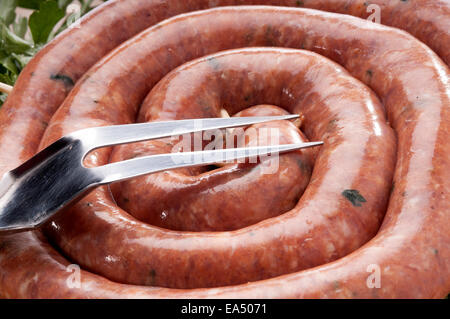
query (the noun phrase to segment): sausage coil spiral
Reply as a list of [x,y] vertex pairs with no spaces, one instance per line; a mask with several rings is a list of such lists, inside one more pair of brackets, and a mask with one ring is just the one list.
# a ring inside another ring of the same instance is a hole
[[[300,129],[287,121],[269,124],[279,129],[281,142],[288,143],[309,139],[325,141],[317,152],[309,150],[280,155],[277,174],[263,174],[263,162],[255,165],[228,164],[216,169],[184,169],[154,174],[95,190],[70,210],[38,231],[0,236],[0,296],[6,298],[346,298],[443,298],[450,290],[450,157],[450,69],[450,4],[445,1],[369,1],[381,8],[381,25],[366,20],[368,1],[321,0],[317,1],[241,1],[111,0],[84,17],[79,28],[69,29],[43,48],[22,72],[13,91],[0,111],[0,167],[3,174],[63,135],[87,127],[148,121],[220,116],[222,109],[235,116],[299,113],[304,117]],[[166,139],[94,151],[87,160],[91,166],[143,155],[170,151],[174,144]],[[67,265],[81,265],[81,288],[67,286]],[[381,287],[371,288],[367,282],[372,266],[380,268]]]

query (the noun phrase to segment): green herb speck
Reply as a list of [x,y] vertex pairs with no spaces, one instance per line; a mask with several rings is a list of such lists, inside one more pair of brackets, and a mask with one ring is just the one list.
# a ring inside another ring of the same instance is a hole
[[336,290],[340,288],[340,284],[339,281],[335,280],[334,282],[333,280],[333,288]]
[[208,57],[206,60],[214,70],[219,70],[220,68],[220,64],[217,60],[216,58],[212,57]]
[[151,269],[149,273],[149,284],[150,286],[154,286],[156,282],[156,271],[155,269]]
[[71,77],[67,76],[68,75],[58,74],[53,74],[49,77],[53,80],[60,81],[64,84],[64,86],[68,88],[72,88],[74,86],[74,82]]
[[346,190],[344,190],[341,194],[351,202],[353,206],[357,207],[361,207],[363,202],[364,204],[366,201],[366,199],[360,194],[358,190],[350,189]]

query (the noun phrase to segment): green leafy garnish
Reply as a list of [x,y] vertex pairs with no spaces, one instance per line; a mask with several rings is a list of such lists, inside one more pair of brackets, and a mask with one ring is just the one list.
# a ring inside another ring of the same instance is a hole
[[47,0],[19,0],[18,3],[19,3],[19,7],[30,9],[32,9],[36,10],[40,8],[40,4],[46,1]]
[[45,44],[48,40],[51,32],[60,19],[64,17],[65,13],[63,9],[59,8],[58,4],[54,1],[46,1],[41,4],[39,10],[35,11],[30,17],[29,21],[29,25],[32,35],[35,44]]
[[[0,0],[0,82],[13,86],[20,73],[33,56],[49,41],[65,29],[78,18],[94,8],[93,0]],[[20,16],[16,12],[16,8],[23,8],[33,10],[29,18]],[[79,4],[79,12],[66,14],[67,7],[73,3]],[[56,79],[64,81],[67,86],[73,85],[73,81],[69,78],[64,77]],[[6,99],[6,95],[0,92],[0,107]]]
[[366,199],[360,194],[358,190],[351,189],[345,190],[341,194],[351,202],[353,206],[360,207],[363,205],[361,204],[366,202]]
[[17,6],[17,0],[2,0],[0,3],[0,20],[4,22],[5,24],[9,25],[13,23],[16,17],[15,10]]

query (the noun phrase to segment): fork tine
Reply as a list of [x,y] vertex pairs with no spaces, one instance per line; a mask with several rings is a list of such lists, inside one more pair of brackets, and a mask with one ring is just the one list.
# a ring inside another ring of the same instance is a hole
[[273,153],[281,153],[320,145],[324,142],[310,142],[308,143],[290,144],[270,146],[266,146],[238,148],[204,151],[171,153],[148,156],[100,166],[101,167],[90,168],[103,179],[99,184],[105,184],[165,170],[184,167],[197,166],[211,164],[227,160],[237,160],[257,156],[261,156]]
[[145,123],[108,126],[84,129],[70,134],[71,137],[79,139],[89,146],[90,150],[103,147],[136,142],[153,139],[166,137],[201,131],[244,126],[259,123],[277,120],[297,119],[298,115],[293,115],[275,116],[253,117],[219,118],[196,119]]

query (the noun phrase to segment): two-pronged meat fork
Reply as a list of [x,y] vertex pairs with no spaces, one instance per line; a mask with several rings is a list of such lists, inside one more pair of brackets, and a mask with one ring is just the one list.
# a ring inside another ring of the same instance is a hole
[[234,160],[270,154],[290,151],[323,144],[319,142],[214,150],[194,152],[180,152],[141,157],[97,167],[88,168],[83,165],[84,158],[92,150],[103,147],[154,139],[196,132],[249,125],[269,121],[295,119],[297,115],[285,116],[198,119],[98,127],[84,129],[65,136],[55,142],[15,169],[6,173],[0,181],[0,232],[24,231],[36,228],[43,224],[56,214],[74,203],[97,186],[119,181],[155,172],[183,167],[204,165],[216,163],[218,156],[227,160]]

